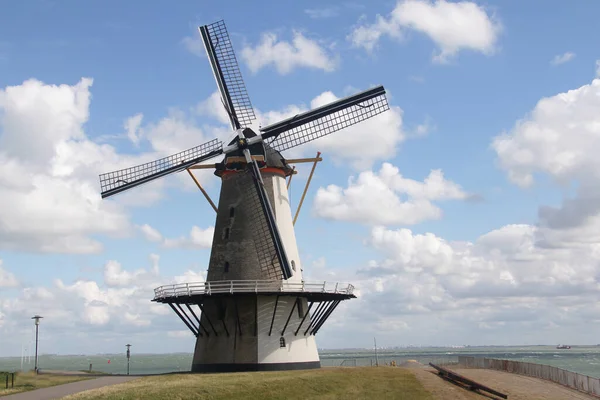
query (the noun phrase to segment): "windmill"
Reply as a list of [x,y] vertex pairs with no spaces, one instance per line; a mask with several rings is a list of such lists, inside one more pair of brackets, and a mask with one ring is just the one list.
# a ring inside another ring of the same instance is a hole
[[[310,283],[304,281],[294,230],[286,180],[295,172],[281,152],[366,120],[389,109],[384,88],[378,86],[254,131],[249,127],[255,117],[224,22],[219,21],[198,28],[233,132],[231,140],[225,142],[215,139],[195,147],[155,161],[129,168],[100,175],[101,195],[106,198],[167,175],[186,170],[192,175],[191,169],[211,167],[222,182],[218,204],[216,221],[206,282],[162,286],[156,289],[153,301],[168,304],[197,338],[191,372],[213,372],[320,368],[315,335],[341,301],[354,298],[354,286],[328,282]],[[199,164],[219,156],[224,156],[221,162],[211,165]]]

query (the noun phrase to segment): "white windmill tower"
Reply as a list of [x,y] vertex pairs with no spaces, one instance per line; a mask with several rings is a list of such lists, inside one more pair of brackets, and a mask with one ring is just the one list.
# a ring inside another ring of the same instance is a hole
[[[199,28],[221,97],[235,135],[230,142],[224,143],[216,139],[172,156],[134,167],[100,175],[102,198],[116,194],[169,174],[186,170],[192,175],[191,169],[211,167],[222,181],[209,266],[206,282],[162,286],[156,289],[154,301],[168,304],[197,338],[192,366],[192,372],[268,370],[317,368],[321,365],[314,336],[340,302],[354,297],[353,286],[322,282],[312,284],[304,281],[293,225],[286,180],[294,171],[280,152],[329,134],[372,117],[389,109],[384,88],[379,86],[260,129],[258,134],[248,127],[255,117],[224,22],[220,21]],[[223,154],[222,162],[212,165],[196,165]]]

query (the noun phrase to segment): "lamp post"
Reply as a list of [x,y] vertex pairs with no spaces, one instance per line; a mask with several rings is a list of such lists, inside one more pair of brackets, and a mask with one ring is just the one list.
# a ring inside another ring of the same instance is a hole
[[36,375],[38,371],[38,335],[40,319],[44,317],[38,316],[40,315],[36,315],[30,319],[35,319],[36,335],[36,339],[35,358],[35,368],[34,368]]
[[126,345],[127,349],[127,354],[126,352],[127,358],[127,375],[129,375],[130,371],[130,350],[131,344],[128,344]]

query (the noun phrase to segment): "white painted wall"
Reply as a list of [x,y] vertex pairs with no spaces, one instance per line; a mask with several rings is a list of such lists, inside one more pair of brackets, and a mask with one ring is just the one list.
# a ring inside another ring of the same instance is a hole
[[[258,363],[267,363],[306,362],[320,361],[315,338],[313,335],[304,336],[304,332],[310,323],[310,316],[307,316],[297,336],[293,336],[301,321],[298,314],[297,307],[295,308],[284,335],[286,345],[285,349],[280,347],[280,343],[281,331],[289,315],[295,301],[296,297],[280,297],[277,307],[277,310],[273,324],[273,329],[269,337],[269,331],[273,315],[273,311],[276,299],[274,296],[259,297],[258,310]],[[305,303],[302,311],[306,312],[307,308]]]
[[293,219],[288,194],[287,185],[285,179],[279,175],[273,174],[270,178],[273,184],[273,189],[275,200],[273,205],[276,220],[290,265],[294,260],[295,270],[287,282],[302,282],[302,266],[299,255],[293,224]]

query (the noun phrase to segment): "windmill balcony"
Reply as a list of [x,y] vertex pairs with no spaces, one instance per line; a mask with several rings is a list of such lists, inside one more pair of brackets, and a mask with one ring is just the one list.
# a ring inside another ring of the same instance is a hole
[[233,280],[229,281],[217,281],[185,283],[160,286],[154,290],[155,294],[154,301],[160,301],[167,298],[197,296],[210,296],[214,294],[236,294],[267,293],[271,294],[276,293],[312,293],[335,294],[344,295],[353,297],[354,286],[350,284],[322,281],[324,282],[295,282],[260,280]]

